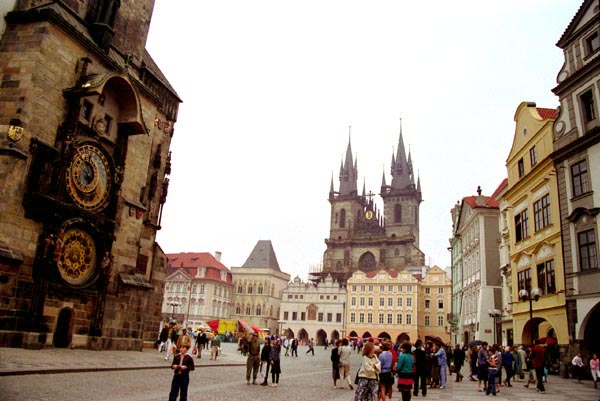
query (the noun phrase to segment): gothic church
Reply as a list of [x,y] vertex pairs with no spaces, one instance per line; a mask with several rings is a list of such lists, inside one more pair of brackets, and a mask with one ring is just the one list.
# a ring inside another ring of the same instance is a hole
[[373,199],[375,195],[371,192],[366,193],[364,185],[360,196],[357,187],[358,167],[352,153],[350,139],[347,148],[345,158],[341,164],[339,178],[339,189],[335,190],[332,176],[329,194],[329,201],[331,205],[330,235],[325,241],[327,248],[324,254],[322,272],[313,273],[313,279],[318,281],[328,274],[341,283],[345,283],[354,271],[370,272],[382,269],[399,271],[414,266],[424,266],[424,254],[419,248],[419,206],[422,201],[420,179],[415,180],[410,152],[407,158],[401,130],[396,155],[392,154],[391,167],[391,184],[387,184],[385,170],[383,175],[380,193],[383,203],[383,212],[378,209]]

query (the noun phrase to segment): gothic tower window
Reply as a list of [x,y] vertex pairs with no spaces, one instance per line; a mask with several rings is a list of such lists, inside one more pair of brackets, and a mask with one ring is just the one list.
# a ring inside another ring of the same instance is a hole
[[259,294],[263,294],[263,288],[262,284],[259,284],[258,287],[257,293]]
[[401,223],[402,221],[402,205],[400,204],[395,204],[394,207],[394,222],[397,223]]
[[340,228],[345,228],[346,224],[346,213],[345,209],[342,209],[340,212],[340,219],[339,224]]
[[261,305],[257,305],[256,310],[256,315],[260,316],[262,311],[262,309]]
[[372,271],[376,269],[376,262],[375,258],[373,254],[369,252],[368,252],[360,256],[359,263],[359,270],[363,271],[364,272],[368,272]]
[[338,271],[342,271],[342,263],[343,262],[339,261],[336,263],[335,270]]

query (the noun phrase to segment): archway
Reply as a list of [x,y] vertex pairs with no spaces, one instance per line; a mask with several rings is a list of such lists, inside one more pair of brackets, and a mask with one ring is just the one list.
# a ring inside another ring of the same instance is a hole
[[391,336],[386,332],[381,332],[378,336],[378,338],[382,338],[384,339],[391,340]]
[[327,334],[323,329],[319,329],[317,332],[317,338],[316,345],[325,345],[325,344],[327,340]]
[[298,338],[301,344],[305,344],[307,343],[309,339],[309,335],[307,331],[305,329],[301,329],[298,333]]
[[372,337],[371,333],[367,331],[363,333],[362,338],[364,339],[368,339]]
[[71,330],[72,317],[73,311],[69,308],[63,308],[59,313],[54,332],[53,339],[53,346],[59,348],[65,348],[69,346],[71,342],[72,333]]
[[583,321],[584,328],[583,332],[584,347],[590,357],[594,352],[595,353],[600,355],[600,344],[598,341],[600,334],[600,302],[593,307],[591,311],[588,315]]
[[[545,319],[541,318],[534,318],[527,321],[524,326],[521,335],[521,343],[527,345],[531,345],[535,339],[539,339],[541,337],[546,337],[546,333],[552,326],[548,327],[549,323]],[[541,336],[540,333],[545,333]],[[539,326],[543,324],[542,328]]]
[[285,331],[285,336],[288,338],[293,338],[295,337],[294,332],[291,328],[287,328]]
[[396,343],[401,344],[405,342],[410,341],[410,337],[407,333],[403,332],[396,338]]
[[355,331],[351,331],[349,334],[349,337],[358,337],[358,335]]
[[340,338],[339,332],[337,330],[333,330],[330,335],[331,340],[335,342],[336,341]]

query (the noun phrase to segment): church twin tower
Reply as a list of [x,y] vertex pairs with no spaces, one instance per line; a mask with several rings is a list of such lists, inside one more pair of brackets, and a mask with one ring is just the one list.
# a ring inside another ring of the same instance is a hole
[[420,180],[415,181],[410,152],[407,158],[401,130],[396,155],[392,154],[391,169],[392,182],[387,185],[385,171],[383,175],[380,194],[383,201],[383,215],[372,198],[376,195],[371,192],[367,193],[363,184],[362,194],[358,194],[357,185],[358,172],[357,163],[352,154],[351,145],[349,141],[345,157],[341,164],[339,179],[339,189],[335,192],[333,176],[329,193],[329,201],[331,205],[330,236],[325,241],[328,249],[324,252],[322,275],[329,274],[338,281],[344,282],[356,271],[370,272],[382,269],[400,271],[408,267],[424,265],[424,254],[419,248],[419,207],[422,200]]

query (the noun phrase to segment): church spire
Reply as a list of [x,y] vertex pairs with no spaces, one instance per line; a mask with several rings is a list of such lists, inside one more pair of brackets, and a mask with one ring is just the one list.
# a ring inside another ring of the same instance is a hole
[[[402,132],[402,124],[400,119],[400,127],[399,140],[397,152],[396,157],[392,159],[394,164],[392,166],[392,181],[391,185],[392,189],[404,189],[410,185],[410,179],[409,165],[406,155]],[[411,165],[410,169],[412,169]]]
[[[345,158],[340,168],[340,184],[339,191],[340,195],[357,194],[357,164],[355,160],[353,160],[351,145],[350,130],[349,132],[349,139],[347,148]],[[349,126],[349,131],[351,128]]]

